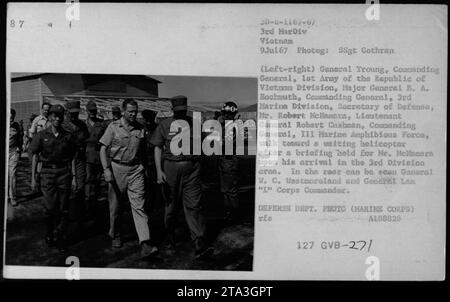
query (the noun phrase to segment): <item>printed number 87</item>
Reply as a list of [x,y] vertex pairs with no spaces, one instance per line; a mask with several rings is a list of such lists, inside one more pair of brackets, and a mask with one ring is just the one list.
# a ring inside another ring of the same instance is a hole
[[[10,27],[14,28],[16,25],[16,21],[13,19],[11,19],[10,22]],[[24,23],[24,20],[19,20],[18,22],[19,24],[19,26],[21,29]]]

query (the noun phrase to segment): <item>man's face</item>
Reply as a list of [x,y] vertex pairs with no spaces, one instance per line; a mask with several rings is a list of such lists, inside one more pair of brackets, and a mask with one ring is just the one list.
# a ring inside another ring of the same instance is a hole
[[125,119],[129,122],[135,122],[137,117],[138,109],[138,107],[134,105],[128,104],[127,105],[124,111],[124,115],[123,115]]
[[49,118],[52,125],[52,126],[56,127],[60,127],[62,123],[64,120],[64,116],[63,114],[55,113],[54,112],[50,114]]
[[44,105],[42,108],[42,114],[43,116],[48,117],[49,113],[49,110],[50,106],[48,105]]
[[15,113],[11,113],[10,116],[10,121],[11,123],[14,122],[16,114]]

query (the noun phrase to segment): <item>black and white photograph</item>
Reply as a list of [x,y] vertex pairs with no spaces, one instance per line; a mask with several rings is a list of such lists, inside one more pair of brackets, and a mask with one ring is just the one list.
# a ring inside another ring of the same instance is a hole
[[[255,153],[248,148],[254,146],[255,136],[251,129],[237,126],[231,130],[232,147],[244,142],[244,153],[225,152],[225,123],[239,121],[256,124],[257,78],[206,77],[96,74],[16,73],[11,75],[11,90],[8,175],[9,183],[5,254],[7,265],[33,266],[64,266],[67,256],[77,257],[83,267],[106,268],[125,268],[251,271],[253,263],[255,176]],[[182,140],[180,146],[187,142],[189,151],[202,147],[201,152],[184,152],[178,155],[170,146],[177,138],[178,129],[172,129],[171,123],[177,120],[187,121],[190,128],[186,142]],[[206,121],[217,123],[213,134]],[[205,147],[218,144],[213,154]]]

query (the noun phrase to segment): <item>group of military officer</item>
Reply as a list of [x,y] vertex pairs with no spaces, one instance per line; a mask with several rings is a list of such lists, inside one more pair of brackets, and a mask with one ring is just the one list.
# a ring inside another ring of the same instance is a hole
[[[133,99],[124,100],[119,113],[117,108],[113,108],[113,121],[109,123],[97,117],[97,108],[95,102],[91,101],[86,106],[88,115],[86,123],[79,119],[80,101],[68,101],[66,107],[59,105],[48,106],[48,125],[32,138],[29,149],[33,156],[33,188],[39,184],[44,197],[46,208],[45,214],[46,234],[45,240],[49,246],[56,245],[62,253],[67,250],[67,234],[70,204],[83,204],[87,217],[94,216],[102,174],[108,185],[109,213],[110,219],[109,234],[114,249],[122,247],[121,228],[121,215],[124,200],[128,197],[136,231],[139,239],[142,257],[150,257],[158,254],[158,248],[151,235],[149,227],[146,201],[151,200],[160,192],[165,192],[165,216],[164,221],[168,239],[168,249],[172,251],[176,248],[175,232],[177,208],[182,205],[195,250],[195,258],[207,257],[213,253],[213,248],[205,241],[205,219],[201,205],[200,156],[180,154],[176,155],[171,152],[170,145],[172,140],[182,129],[175,131],[171,126],[175,120],[185,120],[192,126],[192,120],[187,114],[187,99],[184,95],[171,98],[173,116],[162,120],[157,126],[155,122],[156,112],[146,110],[141,113],[145,121],[144,126],[137,121],[138,105]],[[232,213],[238,209],[237,189],[237,157],[229,155],[220,157],[219,168],[221,184],[225,204]],[[233,120],[237,112],[237,105],[233,102],[226,102],[223,107],[218,120],[223,124],[228,120]],[[160,191],[159,186],[166,188]]]

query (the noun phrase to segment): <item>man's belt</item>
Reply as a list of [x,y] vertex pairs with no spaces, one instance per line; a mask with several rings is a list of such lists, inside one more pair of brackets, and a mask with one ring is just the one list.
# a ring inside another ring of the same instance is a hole
[[69,166],[69,162],[42,162],[42,168],[53,169],[68,168]]
[[139,165],[141,162],[138,160],[127,161],[123,161],[112,159],[112,163],[113,162],[117,164],[128,166],[132,166]]

